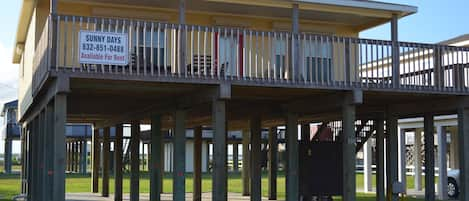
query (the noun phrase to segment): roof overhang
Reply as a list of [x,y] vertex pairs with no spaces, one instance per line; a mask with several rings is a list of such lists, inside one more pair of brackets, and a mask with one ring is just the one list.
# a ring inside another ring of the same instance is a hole
[[16,33],[16,37],[14,45],[13,54],[13,63],[19,63],[21,58],[21,55],[24,49],[24,46],[28,29],[32,14],[33,14],[33,10],[34,6],[36,0],[23,0],[20,12],[17,29]]
[[[187,2],[187,8],[188,12],[195,11],[216,11],[219,13],[232,13],[247,16],[271,17],[282,18],[291,17],[290,10],[294,4],[298,4],[300,9],[300,19],[311,20],[319,22],[326,21],[329,23],[352,27],[354,31],[358,32],[389,22],[394,14],[400,18],[417,12],[417,7],[404,5],[364,0],[192,0]],[[23,4],[21,8],[13,54],[13,63],[19,63],[23,51],[27,33],[36,0],[23,0]],[[66,2],[78,2],[96,4],[111,4],[115,6],[123,5],[149,8],[153,7],[160,8],[177,8],[177,1],[157,0],[87,0],[59,0]]]

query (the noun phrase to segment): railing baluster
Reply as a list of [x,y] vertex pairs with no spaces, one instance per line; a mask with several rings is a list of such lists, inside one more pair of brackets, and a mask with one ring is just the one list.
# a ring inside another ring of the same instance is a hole
[[154,42],[154,24],[155,23],[151,22],[150,31],[150,72],[151,76],[154,76],[154,46],[153,48]]
[[64,32],[63,30],[64,34],[64,38],[63,51],[63,67],[66,68],[67,66],[67,48],[68,50],[67,45],[68,40],[67,33],[68,35],[68,30],[67,30],[69,26],[68,21],[68,16],[65,16],[64,19]]
[[[197,70],[198,76],[200,79],[201,75],[201,69],[200,50],[200,26],[197,26]],[[205,56],[205,51],[204,54]],[[204,65],[205,67],[205,62]],[[192,59],[193,61],[193,58]]]
[[75,59],[75,48],[76,50],[75,43],[76,43],[75,40],[76,31],[75,28],[75,16],[72,16],[72,20],[71,33],[71,39],[72,43],[71,44],[71,62],[72,72],[75,72],[75,64],[76,66]]
[[143,73],[145,77],[147,73],[147,57],[146,52],[147,44],[146,46],[147,36],[146,38],[147,32],[147,23],[145,22],[143,22],[142,38],[143,38],[142,42],[143,64]]
[[[157,38],[157,47],[156,52],[157,50],[156,56],[157,54],[156,63],[156,68],[158,77],[162,76],[161,75],[161,67],[165,68],[163,65],[164,60],[166,60],[166,57],[164,57],[162,61],[161,56],[161,49],[163,49],[163,51],[167,51],[163,48],[161,48],[161,45],[163,44],[160,43],[161,39],[161,32],[162,34],[161,27],[161,23],[158,23],[157,26],[156,34]],[[165,36],[164,38],[163,36],[163,40],[166,40]]]
[[195,43],[194,38],[194,27],[192,24],[191,28],[191,32],[190,39],[191,40],[190,49],[191,50],[190,53],[190,75],[191,77],[195,77],[194,74],[194,41]]

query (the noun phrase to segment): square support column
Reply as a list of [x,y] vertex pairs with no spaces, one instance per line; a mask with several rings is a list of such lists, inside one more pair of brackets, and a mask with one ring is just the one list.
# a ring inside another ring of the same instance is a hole
[[227,134],[226,123],[227,125],[226,116],[226,108],[225,101],[221,100],[214,100],[212,103],[212,116],[213,138],[213,155],[212,192],[212,199],[219,201],[227,201],[227,168],[226,164],[227,160],[227,151],[226,138]]
[[6,174],[11,174],[11,170],[12,154],[12,140],[8,138],[5,139],[4,152],[4,170]]
[[193,180],[193,188],[194,186],[193,195],[193,201],[201,201],[202,199],[202,146],[202,128],[203,127],[199,126],[194,128],[194,148],[193,155],[194,159]]
[[163,174],[164,172],[164,166],[162,165],[163,147],[164,145],[163,140],[163,136],[161,122],[161,115],[154,115],[151,119],[151,133],[150,152],[151,150],[150,159],[150,200],[155,201],[160,201],[161,199]]
[[92,160],[92,192],[94,193],[98,193],[99,189],[99,177],[100,157],[100,147],[99,136],[100,134],[99,129],[95,128],[94,130],[93,128],[92,141],[92,154],[91,152]]
[[385,165],[389,168],[387,171],[387,178],[386,182],[387,190],[387,194],[388,200],[394,201],[398,201],[398,195],[393,192],[393,185],[399,181],[398,178],[398,117],[388,112],[386,119],[386,125],[387,141],[386,139],[387,146],[386,146],[389,157],[386,160],[387,165]]
[[186,130],[185,128],[186,112],[182,110],[177,110],[175,113],[175,131],[173,139],[174,146],[173,159],[173,201],[185,201],[185,158],[186,150],[185,152],[186,140]]
[[377,201],[385,201],[385,154],[384,147],[385,143],[384,138],[385,140],[384,129],[384,120],[382,119],[377,119],[376,142],[376,193]]
[[233,171],[235,172],[239,172],[239,151],[238,146],[239,144],[235,142],[233,144]]
[[286,179],[286,201],[297,201],[299,198],[299,181],[298,177],[299,167],[299,159],[298,152],[299,148],[298,135],[298,123],[297,125],[298,117],[296,114],[291,113],[287,113],[286,126],[286,148],[287,156]]
[[398,138],[398,156],[399,164],[398,162],[399,170],[399,180],[405,188],[405,190],[407,189],[406,172],[407,174],[406,163],[406,133],[404,129],[400,129],[398,128],[399,133]]
[[118,123],[115,127],[115,131],[114,150],[114,167],[115,165],[114,174],[114,201],[122,201],[123,193],[123,157],[122,159],[123,151],[123,125]]
[[363,144],[363,154],[364,160],[363,164],[364,172],[364,192],[372,192],[372,157],[371,144],[371,140],[369,140]]
[[261,122],[260,117],[252,117],[250,120],[251,147],[251,194],[250,201],[261,201],[262,196],[261,193],[261,178],[262,174],[261,169]]
[[441,125],[437,127],[438,151],[439,169],[438,190],[438,199],[441,200],[447,200],[448,198],[448,188],[447,167],[447,159],[446,155],[447,151],[447,142],[446,129],[445,127]]
[[356,198],[356,177],[355,173],[356,159],[356,145],[355,122],[355,105],[347,103],[342,105],[342,136],[342,146],[343,178],[343,190],[342,197],[344,201],[354,201]]
[[422,189],[422,177],[421,179],[422,171],[422,166],[421,149],[421,145],[422,141],[421,140],[422,135],[421,129],[415,129],[414,134],[414,187],[416,191],[421,191]]
[[54,100],[53,135],[53,139],[51,143],[50,143],[53,148],[53,165],[52,170],[48,171],[49,176],[52,181],[52,186],[50,186],[52,190],[52,200],[57,201],[65,201],[65,163],[66,159],[65,150],[65,130],[67,118],[67,96],[64,94],[56,94]]
[[277,128],[278,127],[273,127],[269,129],[269,136],[268,141],[269,145],[268,158],[268,199],[271,200],[276,200],[277,198],[277,179],[278,161],[277,157],[278,149]]
[[400,63],[399,54],[398,33],[398,16],[394,13],[391,20],[391,31],[392,51],[392,83],[394,88],[399,88],[400,84]]
[[81,146],[81,172],[82,174],[86,174],[87,172],[87,152],[88,148],[86,147],[88,147],[87,140],[85,139],[83,139]]
[[424,119],[424,125],[425,157],[425,199],[427,201],[435,201],[435,172],[434,137],[434,122],[432,114],[425,114]]
[[467,183],[469,180],[469,146],[467,146],[469,143],[469,108],[458,108],[458,131],[459,163],[460,176],[459,179],[460,183],[459,184],[459,200],[468,200],[469,196],[469,183]]
[[140,122],[141,121],[135,120],[131,122],[131,129],[130,150],[130,184],[130,201],[138,201],[139,199],[139,188],[140,164],[139,166],[140,160],[139,156],[140,136]]
[[453,169],[459,169],[459,147],[458,132],[454,132],[456,133],[451,133],[450,153],[450,168]]
[[110,129],[109,127],[105,127],[103,131],[103,152],[102,154],[103,158],[102,181],[102,196],[105,197],[109,197],[109,166],[110,144],[109,140],[110,136]]
[[245,196],[249,196],[250,194],[250,144],[250,134],[248,130],[243,130],[242,133],[242,157],[243,155],[242,162],[243,166],[242,167],[242,178],[243,186],[242,195]]

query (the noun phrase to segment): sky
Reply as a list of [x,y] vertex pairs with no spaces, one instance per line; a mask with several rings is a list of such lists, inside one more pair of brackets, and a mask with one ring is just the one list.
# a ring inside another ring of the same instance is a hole
[[[434,43],[469,33],[468,19],[469,21],[469,12],[466,11],[469,6],[469,0],[381,0],[390,3],[395,3],[412,5],[418,7],[418,13],[399,20],[399,41],[406,41],[428,43]],[[16,99],[17,95],[18,71],[18,66],[11,63],[13,50],[13,45],[15,37],[18,20],[19,12],[22,0],[8,0],[3,2],[0,8],[0,23],[2,26],[0,30],[0,104]],[[360,37],[375,39],[390,40],[390,25],[386,24],[381,26],[370,29],[360,33]],[[0,139],[0,153],[3,153],[3,147],[4,143]],[[14,152],[18,152],[19,148],[18,144],[14,144]],[[2,125],[2,119],[0,119],[0,125]]]

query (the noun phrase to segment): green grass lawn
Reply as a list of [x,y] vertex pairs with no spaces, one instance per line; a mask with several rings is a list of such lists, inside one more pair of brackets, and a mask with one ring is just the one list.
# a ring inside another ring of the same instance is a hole
[[[19,194],[20,190],[20,186],[19,175],[0,175],[0,201],[9,201],[12,196]],[[67,175],[66,184],[66,192],[90,192],[91,186],[91,182],[90,175]],[[242,193],[242,182],[240,173],[229,173],[228,190],[230,192]],[[278,176],[278,185],[277,190],[279,199],[284,199],[285,195],[285,178],[284,174],[280,172]],[[148,173],[144,172],[141,174],[140,185],[140,193],[149,193],[149,180]],[[211,175],[205,173],[202,178],[202,192],[211,192]],[[172,192],[172,178],[171,174],[165,174],[163,186],[163,192],[168,193]],[[362,201],[369,201],[376,200],[374,194],[357,193],[357,200]],[[262,180],[262,190],[263,196],[267,196],[267,190],[268,182],[266,173],[263,173]],[[192,192],[193,188],[192,181],[192,175],[188,174],[186,178],[186,192]],[[129,174],[125,174],[123,183],[124,193],[129,193]],[[357,174],[357,189],[363,189],[363,174]],[[413,188],[413,177],[408,177],[408,188]],[[111,176],[110,187],[111,194],[113,192],[114,186],[114,181]],[[424,199],[415,199],[410,197],[405,200],[412,201],[419,201]],[[341,200],[339,196],[333,200]],[[373,186],[375,180],[373,176]],[[101,180],[99,185],[101,186]]]

